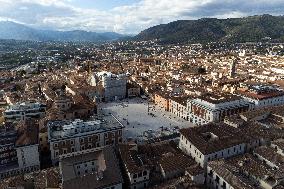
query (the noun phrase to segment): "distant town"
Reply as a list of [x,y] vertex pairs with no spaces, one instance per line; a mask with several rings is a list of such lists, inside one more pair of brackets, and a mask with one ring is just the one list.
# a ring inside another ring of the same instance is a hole
[[119,40],[105,43],[71,42],[49,42],[6,40],[0,40],[0,189],[28,188],[35,189],[147,189],[284,189],[284,44],[267,42],[251,43],[228,43],[222,42],[198,44],[160,44],[158,40],[136,41]]

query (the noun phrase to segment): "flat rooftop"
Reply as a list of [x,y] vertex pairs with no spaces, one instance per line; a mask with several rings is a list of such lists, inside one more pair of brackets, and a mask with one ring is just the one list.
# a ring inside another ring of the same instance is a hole
[[22,111],[32,109],[36,109],[45,108],[46,106],[45,104],[37,103],[24,103],[26,102],[18,104],[17,104],[9,106],[8,107],[6,110],[7,111],[20,111],[18,110]]
[[56,140],[62,138],[76,137],[91,133],[95,133],[104,132],[110,130],[115,130],[124,128],[124,125],[120,122],[112,115],[106,115],[104,116],[96,117],[92,120],[88,121],[84,121],[79,119],[77,119],[73,121],[52,121],[48,122],[47,127],[48,125],[49,140]]

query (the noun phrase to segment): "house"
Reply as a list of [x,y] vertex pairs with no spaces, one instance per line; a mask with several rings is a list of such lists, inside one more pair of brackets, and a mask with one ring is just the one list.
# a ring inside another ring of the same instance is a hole
[[193,158],[200,166],[205,168],[208,162],[217,159],[227,158],[236,155],[245,153],[246,147],[246,143],[252,139],[248,138],[250,137],[242,136],[240,130],[224,124],[215,124],[211,123],[203,126],[191,128],[181,129],[180,131],[181,135],[179,143],[179,148],[185,153]]
[[87,189],[91,188],[96,189],[122,189],[122,185],[123,181],[119,166],[118,160],[112,147],[103,147],[105,148],[94,149],[90,149],[83,151],[74,153],[60,158],[60,164],[59,162],[60,171],[62,178],[62,189],[76,189],[78,188],[83,189]]
[[229,94],[221,94],[207,93],[196,98],[190,99],[188,100],[187,105],[189,120],[190,122],[195,124],[197,125],[201,125],[206,124],[212,122],[218,122],[223,121],[226,116],[228,116],[236,114],[247,111],[253,108],[253,104],[244,100],[244,99],[238,96]]

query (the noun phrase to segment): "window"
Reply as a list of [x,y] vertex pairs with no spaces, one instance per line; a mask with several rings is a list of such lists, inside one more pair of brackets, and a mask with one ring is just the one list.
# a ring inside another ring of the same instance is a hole
[[214,180],[218,183],[219,183],[219,179],[220,180],[218,176],[216,174],[216,179]]
[[57,148],[58,146],[58,144],[56,143],[54,143],[54,147]]
[[140,172],[139,174],[138,172],[138,177],[142,177],[142,172]]
[[137,178],[137,174],[134,174],[133,177],[134,179]]
[[147,175],[147,171],[143,171],[143,176],[146,176]]
[[85,150],[85,146],[83,144],[81,147],[81,150]]
[[74,140],[72,140],[70,141],[71,145],[74,145]]
[[75,151],[74,147],[71,147],[71,152],[75,152]]
[[59,151],[55,151],[55,157],[58,157],[59,155]]
[[226,182],[223,182],[222,188],[226,189]]
[[84,141],[84,139],[82,138],[80,138],[80,143],[83,143]]
[[211,178],[213,175],[213,171],[211,169],[210,172],[208,174]]
[[91,142],[92,140],[92,138],[90,136],[88,139],[88,142]]

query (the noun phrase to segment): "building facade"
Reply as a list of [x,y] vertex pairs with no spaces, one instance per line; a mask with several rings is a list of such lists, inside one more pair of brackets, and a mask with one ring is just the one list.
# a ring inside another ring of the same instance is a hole
[[17,162],[17,153],[15,149],[15,142],[17,138],[17,134],[16,130],[14,126],[1,126],[0,131],[0,167],[8,164],[12,164],[16,162]]
[[90,149],[83,151],[65,155],[61,157],[59,165],[62,178],[62,185],[63,189],[78,189],[76,188],[85,189],[91,188],[98,189],[122,189],[122,185],[123,181],[119,166],[118,160],[116,156],[112,147],[103,147],[105,148],[94,149]]
[[161,93],[163,92],[159,93],[155,93],[154,98],[155,105],[156,105],[160,108],[165,111],[169,111],[169,94],[165,93]]
[[223,96],[212,94],[207,94],[193,99],[189,99],[187,103],[187,105],[189,121],[197,125],[201,125],[206,124],[212,122],[218,122],[223,121],[225,117],[247,111],[253,108],[253,104],[244,100],[244,99],[235,95],[223,95]]
[[42,118],[45,114],[46,109],[46,105],[45,104],[37,103],[23,103],[14,105],[8,107],[4,113],[4,115],[5,121],[10,122],[19,121],[23,121],[29,118]]
[[[26,125],[22,127],[17,129],[16,133],[16,141],[14,135],[14,131],[7,132],[8,136],[6,139],[6,143],[9,148],[9,153],[7,153],[7,148],[4,154],[0,154],[7,159],[8,155],[11,159],[9,161],[5,160],[0,166],[0,180],[5,178],[36,171],[40,169],[39,151],[38,136],[38,127],[30,127]],[[10,140],[8,143],[8,139]],[[3,149],[6,147],[2,148]]]
[[105,146],[118,144],[123,141],[123,131],[124,127],[115,117],[110,115],[93,121],[84,122],[83,120],[67,121],[54,121],[48,123],[48,140],[50,145],[51,157],[53,164],[57,163],[61,155],[82,151],[89,149],[93,149],[98,148]]
[[120,100],[125,98],[126,96],[127,91],[126,90],[127,80],[126,75],[123,74],[117,75],[109,73],[106,73],[101,76],[102,83],[104,90],[104,98],[106,102],[116,100]]
[[242,88],[240,88],[237,92],[237,94],[241,96],[248,102],[249,102],[253,103],[255,107],[253,108],[257,109],[261,108],[277,106],[282,105],[284,104],[284,91],[274,86],[266,85],[249,85]]
[[178,117],[182,118],[183,119],[188,120],[188,114],[187,105],[187,101],[188,97],[177,97],[175,98],[173,97],[169,99],[169,112],[170,112]]
[[209,124],[203,126],[186,129],[181,129],[180,131],[181,135],[179,143],[179,148],[185,153],[190,156],[202,167],[206,167],[207,163],[213,160],[231,157],[236,155],[245,153],[246,147],[247,138],[243,137],[242,139],[238,130],[230,126],[223,124]]

